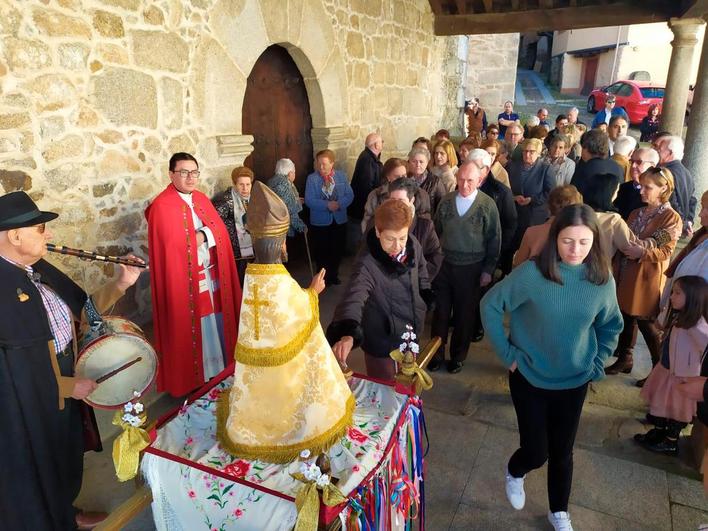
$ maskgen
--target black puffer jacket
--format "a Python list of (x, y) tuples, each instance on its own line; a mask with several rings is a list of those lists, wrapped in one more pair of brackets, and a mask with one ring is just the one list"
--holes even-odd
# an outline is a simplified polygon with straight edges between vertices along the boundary
[(401, 336), (407, 324), (412, 325), (416, 334), (420, 335), (423, 329), (427, 302), (431, 302), (433, 298), (427, 271), (427, 265), (419, 242), (410, 235), (406, 244), (407, 260), (403, 264), (394, 260), (383, 250), (375, 233), (375, 228), (367, 233), (366, 244), (358, 256), (344, 296), (335, 310), (333, 320), (327, 330), (327, 338), (332, 345), (345, 336), (353, 336), (355, 347), (361, 345), (362, 349), (372, 356), (384, 358), (401, 343)]

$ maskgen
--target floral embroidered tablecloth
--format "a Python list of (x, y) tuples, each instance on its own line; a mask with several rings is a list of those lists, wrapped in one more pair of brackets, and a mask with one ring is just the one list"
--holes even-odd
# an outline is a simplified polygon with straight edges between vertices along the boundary
[[(240, 459), (229, 454), (216, 441), (216, 402), (221, 391), (231, 385), (233, 377), (228, 377), (200, 398), (180, 410), (179, 414), (160, 428), (151, 447), (175, 457), (145, 453), (142, 463), (142, 471), (153, 492), (153, 513), (157, 529), (161, 531), (224, 530), (284, 530), (293, 528), (297, 514), (294, 502), (265, 491), (269, 489), (294, 498), (302, 484), (290, 476), (299, 470), (299, 462), (282, 465)], [(339, 478), (338, 488), (348, 496), (379, 463), (407, 399), (405, 395), (396, 393), (391, 387), (355, 377), (350, 384), (357, 401), (353, 426), (349, 428), (346, 436), (329, 450), (332, 477)], [(227, 480), (223, 474), (253, 483), (259, 488)], [(221, 477), (205, 471), (204, 467), (223, 472)], [(199, 464), (200, 468), (188, 464), (185, 460)]]

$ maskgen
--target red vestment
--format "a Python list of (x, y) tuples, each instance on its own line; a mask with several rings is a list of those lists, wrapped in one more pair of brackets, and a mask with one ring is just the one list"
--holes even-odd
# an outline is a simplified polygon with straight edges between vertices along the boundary
[[(161, 361), (157, 377), (158, 391), (166, 391), (175, 396), (181, 396), (204, 384), (202, 340), (200, 321), (202, 315), (209, 313), (200, 308), (199, 281), (196, 235), (190, 207), (180, 196), (175, 187), (171, 184), (148, 205), (145, 213), (148, 223), (148, 239), (155, 346)], [(226, 227), (206, 195), (195, 190), (192, 194), (194, 211), (203, 224), (211, 230), (216, 242), (216, 247), (210, 249), (212, 257), (216, 256), (218, 290), (214, 293), (219, 299), (223, 320), (224, 341), (227, 357), (225, 364), (231, 363), (236, 343), (241, 299), (241, 290), (230, 240)]]

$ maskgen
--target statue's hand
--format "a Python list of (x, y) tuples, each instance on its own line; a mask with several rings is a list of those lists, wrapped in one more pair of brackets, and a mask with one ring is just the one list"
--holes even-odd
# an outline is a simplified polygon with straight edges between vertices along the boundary
[(326, 270), (323, 268), (314, 276), (310, 285), (310, 289), (312, 289), (319, 295), (325, 288), (325, 276)]

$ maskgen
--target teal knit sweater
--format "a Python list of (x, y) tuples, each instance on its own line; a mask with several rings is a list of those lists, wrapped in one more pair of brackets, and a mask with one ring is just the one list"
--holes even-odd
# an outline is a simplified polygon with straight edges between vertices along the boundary
[[(491, 289), (481, 301), (481, 315), (486, 334), (505, 366), (510, 367), (515, 360), (521, 373), (533, 386), (544, 389), (569, 389), (578, 387), (591, 380), (598, 380), (604, 377), (604, 361), (614, 351), (623, 322), (616, 298), (615, 283), (611, 276), (605, 285), (595, 285), (584, 279), (585, 265), (572, 266), (561, 263), (559, 272), (564, 285), (545, 279), (533, 261), (527, 261)], [(510, 312), (510, 331), (508, 339), (503, 324), (503, 315)]]

